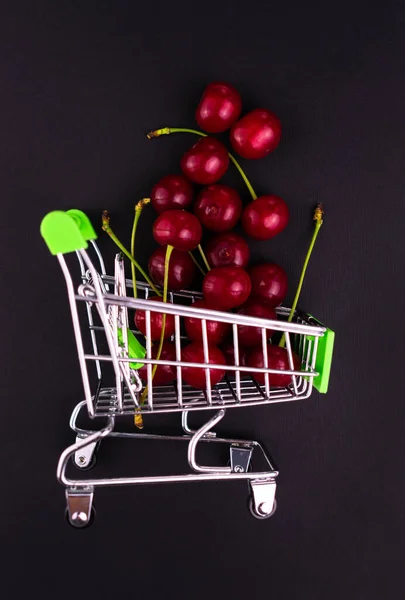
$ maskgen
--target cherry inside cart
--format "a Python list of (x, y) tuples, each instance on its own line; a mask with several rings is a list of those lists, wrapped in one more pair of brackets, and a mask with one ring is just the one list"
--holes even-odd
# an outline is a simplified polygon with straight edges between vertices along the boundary
[[(93, 498), (96, 487), (198, 481), (245, 480), (249, 487), (249, 509), (256, 518), (265, 519), (273, 515), (276, 508), (276, 491), (278, 471), (259, 441), (221, 438), (212, 430), (224, 417), (227, 409), (306, 399), (310, 396), (314, 387), (321, 393), (327, 392), (335, 334), (310, 315), (296, 311), (291, 323), (286, 321), (291, 311), (283, 306), (277, 309), (278, 320), (259, 319), (251, 316), (196, 308), (191, 303), (202, 295), (189, 291), (171, 292), (168, 304), (147, 301), (151, 291), (148, 285), (138, 283), (138, 298), (127, 297), (125, 290), (133, 285), (125, 276), (122, 255), (116, 255), (113, 275), (107, 275), (94, 230), (87, 216), (79, 210), (50, 212), (42, 221), (41, 232), (51, 252), (59, 261), (66, 283), (84, 391), (84, 399), (75, 406), (69, 424), (76, 435), (76, 442), (62, 451), (57, 468), (57, 480), (66, 489), (67, 517), (72, 526), (82, 528), (92, 523), (94, 512)], [(70, 458), (80, 470), (88, 470), (95, 464), (96, 452), (102, 440), (107, 437), (123, 437), (138, 440), (183, 441), (187, 449), (188, 473), (157, 476), (71, 479), (65, 473)], [(180, 412), (183, 435), (177, 436), (152, 434), (141, 431), (121, 432), (114, 431), (116, 420), (125, 415), (141, 415)], [(150, 332), (151, 315), (156, 312), (174, 316), (175, 331), (172, 338), (176, 349), (175, 361), (153, 358)], [(232, 329), (234, 362), (226, 365), (210, 363), (207, 330), (207, 317), (229, 324)], [(238, 329), (240, 325), (260, 327), (262, 334), (264, 367), (256, 368), (240, 364)], [(182, 318), (191, 316), (201, 321), (204, 356), (203, 364), (186, 362), (182, 359)], [(268, 367), (266, 347), (272, 330), (284, 335), (290, 370), (277, 371)], [(208, 443), (226, 445), (229, 449), (229, 457), (225, 464), (214, 466), (200, 464), (196, 458), (197, 446)], [(176, 379), (172, 384), (158, 386), (153, 383), (152, 371), (155, 364), (168, 365), (175, 369)], [(183, 382), (182, 371), (186, 367), (203, 369), (207, 386), (202, 390), (193, 388)], [(128, 311), (144, 309), (146, 320), (146, 342), (139, 332), (129, 326)], [(196, 431), (189, 426), (189, 415), (192, 411), (211, 411), (205, 424)], [(76, 424), (81, 411), (86, 411), (95, 424), (102, 418), (105, 427), (84, 430)], [(291, 376), (291, 383), (285, 387), (273, 387), (268, 374), (279, 373)], [(220, 383), (211, 386), (210, 369), (226, 370), (226, 375)], [(254, 472), (251, 461), (253, 454), (258, 455), (262, 470)], [(141, 380), (138, 369), (147, 364), (145, 385)], [(301, 364), (299, 371), (294, 364), (293, 351), (299, 356)], [(74, 284), (72, 274), (76, 270), (79, 280)], [(95, 378), (88, 372), (95, 367)], [(263, 385), (256, 382), (259, 374)], [(70, 254), (77, 256), (73, 264)]]

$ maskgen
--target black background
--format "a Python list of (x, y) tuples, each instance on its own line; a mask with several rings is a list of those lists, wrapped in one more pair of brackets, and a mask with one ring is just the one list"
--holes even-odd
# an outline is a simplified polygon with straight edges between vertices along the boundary
[[(402, 389), (403, 338), (404, 120), (404, 14), (400, 2), (216, 2), (71, 2), (2, 2), (0, 24), (0, 160), (2, 296), (1, 492), (2, 584), (4, 597), (13, 598), (32, 592), (44, 597), (159, 597), (172, 593), (181, 598), (371, 599), (403, 597), (404, 517), (405, 487), (403, 473), (404, 399)], [(326, 215), (300, 304), (338, 332), (330, 392), (299, 403), (229, 412), (219, 430), (264, 441), (280, 469), (277, 513), (270, 521), (254, 521), (245, 508), (247, 490), (243, 484), (216, 483), (97, 490), (97, 521), (89, 530), (75, 531), (64, 522), (64, 491), (55, 481), (56, 462), (62, 449), (74, 440), (68, 426), (69, 412), (82, 395), (64, 285), (57, 263), (49, 254), (39, 235), (39, 221), (48, 210), (78, 207), (88, 212), (98, 227), (100, 210), (108, 207), (118, 234), (128, 241), (134, 201), (146, 195), (159, 177), (177, 170), (180, 155), (194, 140), (181, 135), (148, 142), (144, 135), (151, 127), (193, 125), (193, 111), (204, 85), (215, 78), (230, 81), (242, 92), (245, 110), (261, 105), (279, 114), (285, 129), (280, 149), (260, 162), (243, 162), (258, 192), (278, 193), (288, 201), (293, 215), (288, 230), (272, 241), (252, 245), (254, 259), (267, 257), (284, 265), (290, 276), (292, 293), (311, 231), (311, 212), (315, 202), (324, 201)], [(98, 471), (112, 475), (180, 471), (185, 460), (179, 449), (113, 440), (100, 448)], [(143, 265), (151, 249), (151, 214), (145, 218), (139, 242)], [(234, 170), (225, 178), (248, 197)], [(102, 237), (101, 244), (111, 264), (112, 244)], [(167, 430), (175, 430), (178, 418), (167, 417)]]

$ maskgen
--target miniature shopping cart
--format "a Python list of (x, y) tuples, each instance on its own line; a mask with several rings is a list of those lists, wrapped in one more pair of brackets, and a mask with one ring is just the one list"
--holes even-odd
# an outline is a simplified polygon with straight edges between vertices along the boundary
[[(151, 289), (145, 284), (137, 284), (137, 298), (127, 297), (125, 290), (133, 285), (125, 276), (122, 255), (116, 255), (114, 274), (107, 276), (102, 256), (96, 243), (96, 235), (87, 216), (79, 210), (50, 212), (42, 221), (41, 232), (52, 254), (58, 258), (66, 283), (84, 391), (84, 399), (74, 408), (69, 425), (76, 434), (76, 442), (61, 453), (57, 468), (57, 479), (66, 489), (67, 519), (74, 527), (84, 527), (92, 521), (94, 513), (93, 500), (95, 487), (178, 482), (225, 480), (243, 480), (249, 482), (249, 509), (256, 518), (265, 519), (274, 513), (276, 505), (276, 483), (278, 472), (261, 444), (257, 441), (219, 438), (212, 430), (224, 416), (228, 408), (255, 406), (309, 398), (314, 387), (323, 394), (327, 391), (333, 348), (334, 334), (309, 315), (296, 313), (292, 322), (287, 322), (289, 310), (281, 307), (277, 309), (278, 320), (259, 319), (249, 316), (195, 308), (192, 304), (201, 294), (188, 291), (170, 293), (168, 304), (147, 301)], [(190, 473), (157, 476), (72, 479), (67, 477), (66, 470), (70, 460), (82, 471), (94, 466), (98, 445), (106, 437), (129, 437), (136, 440), (151, 439), (163, 441), (182, 440), (186, 445)], [(123, 433), (114, 430), (116, 420), (125, 415), (167, 413), (180, 412), (183, 435), (156, 435), (133, 430)], [(231, 325), (234, 350), (234, 364), (210, 364), (206, 322), (211, 318)], [(152, 359), (151, 315), (154, 311), (174, 316), (175, 330), (173, 337), (176, 353), (176, 360)], [(283, 388), (271, 386), (269, 374), (280, 372), (268, 367), (266, 347), (272, 331), (284, 334), (291, 370), (281, 372), (291, 376), (291, 384)], [(264, 368), (247, 367), (241, 364), (237, 330), (239, 325), (260, 327), (262, 334)], [(204, 364), (185, 362), (182, 358), (183, 333), (182, 318), (191, 316), (201, 320)], [(196, 450), (203, 444), (220, 444), (227, 449), (227, 460), (220, 466), (203, 465), (197, 461)], [(184, 383), (182, 373), (184, 366), (204, 369), (206, 378), (206, 389), (195, 389)], [(154, 386), (152, 371), (155, 364), (169, 365), (175, 369), (176, 377), (172, 385)], [(83, 429), (77, 425), (78, 415), (85, 410), (92, 420), (107, 419), (103, 428)], [(134, 309), (144, 310), (146, 319), (146, 337), (129, 325)], [(202, 427), (194, 431), (188, 422), (191, 411), (214, 411)], [(212, 386), (208, 369), (225, 369), (226, 375), (220, 383)], [(80, 276), (78, 287), (74, 285), (70, 269), (75, 266)], [(253, 452), (261, 465), (261, 470), (253, 471), (251, 460)], [(294, 369), (293, 350), (301, 358), (301, 370)], [(140, 378), (139, 370), (145, 364), (147, 373), (145, 385)], [(263, 386), (256, 382), (259, 373), (264, 381)], [(76, 255), (75, 265), (71, 264), (71, 254)]]

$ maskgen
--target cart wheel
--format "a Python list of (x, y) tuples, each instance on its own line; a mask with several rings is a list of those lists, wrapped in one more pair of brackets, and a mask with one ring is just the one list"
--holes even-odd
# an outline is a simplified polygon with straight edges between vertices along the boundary
[(81, 471), (86, 471), (90, 470), (96, 466), (97, 460), (96, 451), (94, 451), (91, 458), (90, 463), (83, 466), (77, 462), (76, 463), (75, 457), (76, 459), (75, 454), (73, 454), (72, 459), (72, 461), (75, 467)]
[[(250, 460), (248, 467), (247, 472), (253, 472), (252, 460), (251, 462)], [(228, 459), (227, 464), (228, 467), (231, 466), (231, 461), (229, 460)], [(240, 472), (239, 470), (238, 472)]]
[(84, 448), (79, 452), (75, 452), (72, 456), (73, 463), (76, 468), (82, 471), (86, 471), (92, 469), (96, 465), (97, 461), (97, 453), (100, 445), (100, 441), (90, 444), (90, 445)]
[(65, 509), (65, 517), (67, 521), (70, 526), (76, 529), (83, 529), (89, 527), (94, 521), (96, 513), (94, 506), (92, 504), (90, 515), (90, 517), (87, 521), (85, 513), (74, 513), (71, 520), (69, 517), (69, 513), (68, 509)]
[(267, 519), (273, 516), (276, 511), (277, 507), (277, 502), (275, 499), (274, 502), (272, 511), (268, 514), (263, 514), (256, 512), (255, 508), (254, 507), (254, 502), (252, 497), (250, 497), (248, 503), (249, 510), (251, 514), (251, 515), (257, 519), (262, 520)]

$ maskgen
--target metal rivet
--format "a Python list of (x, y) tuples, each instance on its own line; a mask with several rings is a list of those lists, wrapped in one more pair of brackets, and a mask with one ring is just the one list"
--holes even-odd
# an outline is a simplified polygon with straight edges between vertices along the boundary
[(259, 505), (258, 510), (259, 512), (264, 515), (270, 514), (272, 508), (269, 502), (263, 502)]
[(72, 516), (72, 520), (74, 521), (78, 521), (83, 522), (83, 523), (88, 521), (87, 515), (85, 512), (81, 511), (82, 512), (74, 512)]

